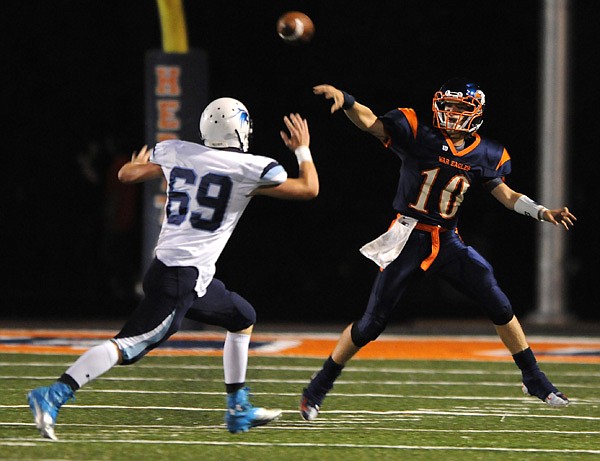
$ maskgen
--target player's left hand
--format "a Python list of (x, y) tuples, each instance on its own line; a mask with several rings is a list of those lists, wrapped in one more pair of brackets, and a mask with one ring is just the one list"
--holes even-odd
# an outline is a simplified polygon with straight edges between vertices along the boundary
[(550, 210), (548, 209), (544, 211), (543, 218), (544, 221), (547, 221), (556, 225), (560, 225), (564, 226), (567, 230), (574, 226), (574, 222), (577, 221), (576, 217), (571, 213), (567, 207), (562, 207), (564, 208)]

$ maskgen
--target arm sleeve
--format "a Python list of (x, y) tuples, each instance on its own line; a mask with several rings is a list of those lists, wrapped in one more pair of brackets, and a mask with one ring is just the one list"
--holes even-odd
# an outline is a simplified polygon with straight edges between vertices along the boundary
[(264, 168), (259, 181), (260, 185), (267, 184), (281, 184), (287, 180), (287, 173), (283, 167), (283, 166), (278, 163), (273, 161)]
[(274, 185), (280, 184), (286, 181), (288, 176), (286, 171), (280, 163), (273, 159), (268, 157), (256, 155), (246, 154), (245, 171), (245, 176), (257, 186)]
[(481, 181), (487, 189), (486, 183), (492, 180), (498, 179), (503, 180), (505, 176), (509, 175), (512, 169), (511, 160), (507, 150), (502, 146), (494, 142), (486, 142), (482, 157), (482, 176)]
[(497, 177), (499, 178), (494, 178), (490, 180), (483, 182), (483, 187), (484, 187), (486, 191), (490, 192), (499, 185), (503, 182), (503, 178)]
[(157, 144), (154, 148), (150, 157), (150, 162), (163, 166), (169, 167), (175, 164), (176, 151), (174, 143), (171, 141), (164, 141)]

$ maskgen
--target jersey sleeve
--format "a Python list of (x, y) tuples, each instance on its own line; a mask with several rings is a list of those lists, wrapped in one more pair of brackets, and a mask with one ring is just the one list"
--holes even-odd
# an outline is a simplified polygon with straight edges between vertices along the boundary
[(415, 141), (418, 127), (418, 120), (415, 111), (409, 108), (399, 108), (390, 111), (378, 118), (382, 121), (388, 137), (383, 143), (388, 147), (393, 146), (401, 148), (406, 148)]
[(262, 184), (280, 184), (286, 181), (288, 176), (285, 170), (282, 165), (274, 161), (266, 166), (263, 170), (260, 177)]
[(503, 177), (510, 174), (512, 168), (510, 156), (504, 147), (500, 160), (496, 166), (497, 177)]
[(503, 179), (506, 176), (511, 173), (512, 168), (510, 156), (507, 151), (503, 146), (502, 146), (493, 142), (486, 146), (485, 155), (485, 167), (483, 171), (483, 183), (497, 178)]
[(160, 165), (164, 167), (171, 167), (175, 165), (176, 159), (176, 141), (172, 140), (167, 140), (156, 144), (150, 157), (150, 162)]
[(249, 155), (248, 167), (250, 171), (248, 176), (253, 178), (257, 186), (270, 185), (275, 185), (280, 184), (286, 181), (288, 176), (286, 171), (280, 163), (271, 158), (253, 155)]

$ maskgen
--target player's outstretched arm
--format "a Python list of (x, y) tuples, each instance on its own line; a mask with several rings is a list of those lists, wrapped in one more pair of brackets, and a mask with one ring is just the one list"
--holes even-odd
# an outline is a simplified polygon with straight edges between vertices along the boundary
[(252, 195), (265, 195), (282, 199), (289, 199), (306, 200), (314, 198), (318, 195), (319, 189), (319, 183), (317, 171), (313, 161), (311, 152), (309, 147), (310, 143), (310, 134), (307, 121), (298, 114), (292, 114), (284, 117), (284, 123), (288, 130), (289, 134), (285, 131), (279, 132), (284, 143), (290, 150), (294, 152), (297, 158), (299, 166), (299, 178), (289, 178), (283, 183), (276, 186), (266, 186), (260, 187), (253, 191)]
[(152, 150), (148, 148), (145, 144), (138, 153), (134, 151), (130, 162), (126, 163), (118, 172), (118, 179), (122, 182), (127, 184), (141, 182), (156, 178), (162, 176), (162, 171), (159, 165), (149, 162), (149, 160)]
[(555, 209), (549, 209), (536, 203), (528, 197), (511, 189), (507, 184), (501, 183), (491, 191), (492, 195), (507, 208), (515, 211), (521, 214), (532, 217), (537, 220), (550, 222), (555, 225), (562, 225), (567, 230), (574, 226), (576, 218), (567, 207)]
[(323, 84), (313, 87), (313, 93), (317, 95), (322, 95), (329, 100), (334, 100), (330, 110), (332, 114), (342, 108), (347, 117), (361, 130), (366, 131), (380, 139), (385, 139), (386, 135), (383, 124), (373, 112), (370, 108), (355, 101), (354, 97), (328, 84)]

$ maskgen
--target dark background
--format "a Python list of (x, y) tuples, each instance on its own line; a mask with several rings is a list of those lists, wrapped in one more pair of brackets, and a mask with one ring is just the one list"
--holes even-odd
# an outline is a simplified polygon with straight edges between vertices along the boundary
[[(278, 137), (283, 115), (296, 110), (309, 119), (312, 151), (321, 177), (321, 195), (312, 202), (283, 202), (261, 197), (254, 199), (218, 263), (217, 276), (255, 305), (261, 320), (318, 322), (351, 320), (362, 313), (377, 267), (358, 253), (358, 248), (384, 231), (395, 214), (391, 208), (399, 164), (375, 139), (357, 130), (340, 112), (330, 116), (328, 102), (311, 94), (314, 84), (330, 83), (348, 91), (379, 114), (398, 106), (415, 108), (423, 121), (430, 122), (432, 94), (447, 78), (464, 75), (478, 81), (488, 96), (482, 135), (504, 142), (512, 157), (513, 169), (507, 184), (534, 198), (538, 195), (538, 152), (540, 35), (543, 5), (541, 1), (506, 0), (502, 2), (432, 0), (217, 2), (189, 1), (184, 2), (190, 46), (208, 52), (210, 99), (227, 95), (245, 102), (255, 123), (253, 152), (275, 157), (295, 176), (297, 163)], [(62, 1), (12, 2), (2, 6), (2, 163), (5, 178), (2, 187), (2, 316), (6, 318), (43, 317), (57, 318), (126, 316), (137, 303), (135, 284), (140, 279), (141, 217), (141, 186), (121, 186), (115, 180), (116, 168), (144, 143), (144, 53), (162, 46), (156, 1)], [(599, 249), (595, 163), (598, 148), (592, 138), (597, 122), (599, 59), (593, 19), (598, 14), (597, 2), (571, 2), (570, 45), (571, 52), (568, 175), (568, 204), (580, 220), (568, 237), (566, 266), (569, 313), (578, 318), (599, 318), (597, 295)], [(527, 315), (535, 305), (535, 301), (536, 222), (508, 211), (481, 190), (473, 188), (463, 206), (460, 228), (463, 238), (490, 260), (517, 313)], [(442, 282), (427, 279), (414, 287), (394, 320), (403, 321), (420, 317), (481, 317), (478, 308)], [(317, 30), (312, 43), (297, 48), (284, 44), (274, 31), (277, 17), (286, 10), (301, 10), (313, 18)]]

